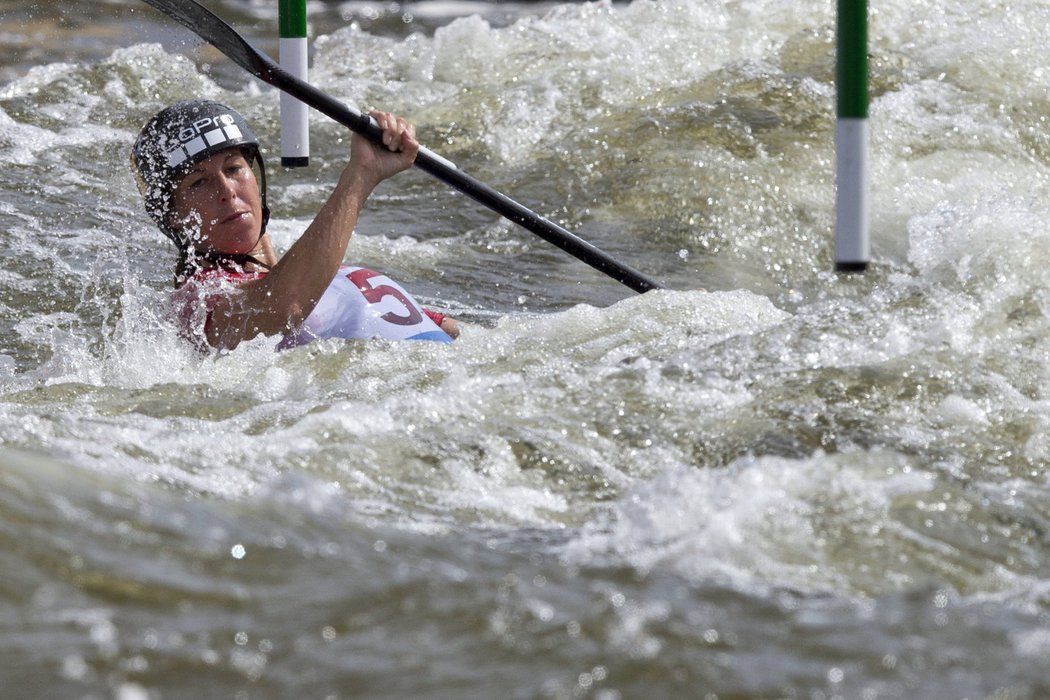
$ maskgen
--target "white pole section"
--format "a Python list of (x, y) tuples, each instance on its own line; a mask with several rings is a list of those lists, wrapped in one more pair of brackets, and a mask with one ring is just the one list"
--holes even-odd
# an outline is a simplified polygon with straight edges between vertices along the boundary
[[(306, 0), (279, 0), (279, 65), (292, 75), (304, 81), (308, 79), (308, 54), (306, 8)], [(304, 103), (282, 91), (280, 97), (281, 135), (281, 164), (286, 167), (306, 167), (309, 163), (309, 109)]]

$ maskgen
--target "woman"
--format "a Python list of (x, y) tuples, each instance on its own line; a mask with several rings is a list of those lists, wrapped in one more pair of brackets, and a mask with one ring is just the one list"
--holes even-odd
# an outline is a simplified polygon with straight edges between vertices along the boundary
[(177, 247), (176, 296), (185, 333), (201, 346), (228, 349), (259, 335), (282, 335), (281, 347), (291, 347), (319, 337), (376, 337), (449, 341), (458, 335), (457, 321), (423, 309), (399, 285), (371, 270), (344, 266), (342, 261), (365, 200), (380, 182), (411, 166), (419, 149), (413, 125), (384, 111), (371, 114), (383, 130), (382, 146), (355, 134), (351, 143), (351, 156), (335, 188), (306, 231), (278, 261), (265, 227), (270, 216), (266, 201), (265, 170), (257, 140), (244, 118), (232, 109), (217, 102), (198, 100), (175, 104), (154, 116), (144, 127), (132, 148), (132, 163), (149, 215)]

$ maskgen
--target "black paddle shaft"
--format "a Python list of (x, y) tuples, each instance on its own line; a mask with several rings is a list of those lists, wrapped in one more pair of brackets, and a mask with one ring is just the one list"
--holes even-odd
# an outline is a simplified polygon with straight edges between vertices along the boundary
[[(229, 58), (262, 81), (297, 98), (304, 103), (354, 131), (362, 134), (381, 144), (382, 131), (372, 118), (351, 109), (343, 103), (286, 71), (270, 58), (252, 46), (227, 23), (193, 0), (143, 0), (148, 4), (171, 17), (217, 48)], [(557, 246), (576, 258), (638, 292), (664, 288), (660, 284), (615, 259), (579, 237), (465, 173), (449, 161), (422, 146), (415, 161), (415, 165), (504, 217)]]

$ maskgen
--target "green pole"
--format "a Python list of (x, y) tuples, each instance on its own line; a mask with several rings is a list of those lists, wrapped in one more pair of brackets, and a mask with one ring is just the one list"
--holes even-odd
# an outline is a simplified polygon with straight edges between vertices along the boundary
[[(279, 0), (279, 62), (281, 67), (300, 80), (306, 81), (308, 77), (308, 56), (306, 0)], [(280, 98), (281, 128), (281, 163), (286, 167), (303, 167), (309, 165), (309, 110), (305, 104), (282, 91)]]
[(867, 0), (838, 0), (837, 75), (837, 117), (842, 118), (867, 118), (869, 102), (868, 87), (868, 64), (867, 49), (868, 41)]
[(284, 38), (307, 38), (307, 17), (305, 0), (279, 0), (279, 37)]
[(836, 271), (859, 272), (866, 270), (870, 259), (868, 143), (869, 139), (868, 116), (869, 99), (868, 88), (868, 15), (867, 0), (838, 0), (836, 85), (837, 89), (836, 150), (836, 206), (835, 259)]

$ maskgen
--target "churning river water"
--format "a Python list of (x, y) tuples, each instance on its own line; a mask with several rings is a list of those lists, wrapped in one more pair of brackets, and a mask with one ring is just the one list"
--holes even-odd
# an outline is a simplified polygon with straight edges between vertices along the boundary
[[(310, 3), (312, 83), (354, 106), (403, 112), (418, 124), (422, 141), (475, 176), (674, 289), (638, 295), (417, 171), (385, 183), (370, 202), (346, 259), (387, 272), (429, 305), (469, 323), (455, 344), (329, 341), (281, 353), (265, 338), (204, 359), (179, 340), (167, 313), (173, 251), (144, 214), (126, 159), (139, 126), (162, 106), (191, 96), (222, 99), (250, 117), (266, 146), (276, 242), (285, 249), (305, 227), (333, 184), (349, 150), (346, 130), (315, 114), (310, 168), (280, 168), (278, 95), (142, 2), (0, 2), (0, 694), (5, 698), (363, 698), (1032, 699), (1050, 698), (1050, 65), (1045, 52), (1050, 2), (871, 0), (872, 267), (861, 276), (833, 273), (835, 4), (826, 0), (637, 0), (631, 4)], [(276, 2), (229, 0), (207, 3), (264, 50), (276, 54)]]

